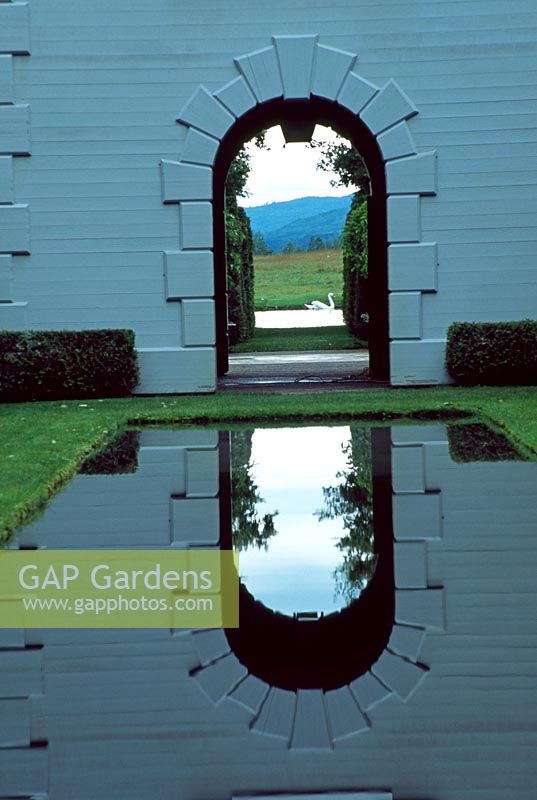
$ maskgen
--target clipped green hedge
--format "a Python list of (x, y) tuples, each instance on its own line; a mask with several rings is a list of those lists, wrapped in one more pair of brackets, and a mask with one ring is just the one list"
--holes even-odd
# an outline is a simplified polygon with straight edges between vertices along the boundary
[(348, 329), (351, 334), (360, 338), (367, 338), (368, 332), (368, 315), (369, 311), (368, 296), (368, 233), (367, 202), (358, 192), (353, 198), (342, 233), (343, 281), (343, 317)]
[(0, 332), (0, 401), (50, 400), (57, 399), (125, 396), (131, 394), (138, 381), (138, 370), (134, 331), (129, 330), (110, 330)]
[(226, 201), (227, 276), (228, 296), (228, 315), (230, 326), (230, 340), (232, 344), (249, 340), (253, 335), (255, 327), (253, 241), (252, 233), (249, 219), (243, 208), (238, 206), (236, 199), (231, 196)]
[(448, 330), (446, 357), (446, 367), (451, 377), (462, 384), (490, 384), (533, 385), (537, 384), (537, 321), (525, 320), (512, 322), (492, 323), (453, 323)]

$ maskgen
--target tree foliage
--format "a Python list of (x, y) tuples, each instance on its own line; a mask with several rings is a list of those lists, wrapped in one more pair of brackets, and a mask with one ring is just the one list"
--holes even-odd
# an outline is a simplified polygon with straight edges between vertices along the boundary
[(372, 576), (376, 565), (376, 556), (374, 544), (372, 464), (370, 431), (353, 428), (351, 432), (351, 439), (344, 451), (347, 458), (347, 465), (345, 470), (336, 475), (342, 481), (336, 486), (323, 488), (324, 506), (317, 514), (318, 520), (341, 518), (345, 532), (336, 544), (343, 556), (342, 563), (334, 571), (335, 587), (335, 594), (344, 598), (347, 603), (358, 597)]
[(254, 255), (269, 255), (273, 252), (268, 246), (263, 236), (260, 232), (253, 233), (253, 251)]
[(253, 430), (240, 430), (231, 432), (231, 472), (232, 494), (232, 530), (234, 547), (240, 551), (250, 547), (267, 549), (268, 541), (276, 532), (274, 518), (278, 512), (266, 513), (261, 517), (258, 512), (257, 507), (263, 500), (254, 481), (252, 473), (253, 465), (251, 457)]
[(336, 186), (354, 187), (356, 191), (345, 224), (342, 235), (343, 267), (343, 316), (350, 333), (360, 338), (367, 338), (369, 313), (368, 296), (368, 267), (367, 196), (370, 192), (370, 182), (366, 166), (359, 152), (344, 140), (333, 142), (313, 141), (312, 146), (320, 150), (321, 156), (317, 165), (318, 169), (329, 172), (335, 172), (338, 178), (331, 180), (331, 185)]
[(335, 142), (316, 140), (312, 140), (310, 147), (320, 150), (320, 157), (317, 163), (317, 168), (323, 171), (336, 173), (337, 178), (330, 180), (330, 184), (335, 187), (351, 187), (364, 197), (369, 193), (369, 175), (365, 164), (359, 152), (353, 147), (348, 145), (345, 140), (341, 139)]

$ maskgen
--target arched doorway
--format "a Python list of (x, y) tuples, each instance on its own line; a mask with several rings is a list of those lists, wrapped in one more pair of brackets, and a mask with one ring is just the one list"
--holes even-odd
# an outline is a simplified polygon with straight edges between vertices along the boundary
[(311, 120), (333, 126), (358, 147), (374, 177), (370, 232), (370, 259), (374, 283), (372, 303), (375, 307), (375, 321), (371, 320), (372, 365), (377, 377), (387, 377), (393, 385), (443, 383), (444, 340), (433, 338), (424, 318), (424, 295), (437, 292), (438, 253), (436, 243), (422, 239), (421, 197), (436, 195), (436, 151), (418, 153), (406, 121), (419, 112), (410, 99), (392, 79), (380, 88), (353, 71), (356, 55), (320, 43), (316, 35), (274, 36), (272, 45), (234, 59), (238, 74), (213, 92), (200, 85), (176, 120), (187, 128), (180, 161), (162, 160), (162, 202), (179, 204), (179, 249), (163, 253), (166, 301), (180, 303), (181, 347), (168, 353), (168, 361), (178, 357), (199, 391), (215, 391), (217, 374), (226, 373), (227, 334), (225, 317), (223, 191), (224, 174), (236, 149), (262, 126), (285, 120), (292, 126)]
[(257, 105), (236, 121), (223, 138), (215, 159), (213, 171), (213, 223), (217, 365), (218, 375), (226, 374), (228, 367), (228, 327), (226, 293), (226, 243), (224, 205), (225, 201), (225, 182), (232, 160), (244, 143), (261, 130), (280, 124), (299, 137), (318, 124), (333, 128), (350, 142), (361, 155), (369, 172), (371, 186), (368, 201), (369, 300), (371, 309), (370, 320), (370, 365), (372, 376), (378, 380), (388, 381), (390, 376), (389, 355), (389, 313), (388, 302), (386, 182), (382, 153), (375, 137), (363, 122), (353, 113), (336, 102), (313, 96), (308, 100), (288, 100), (281, 97)]

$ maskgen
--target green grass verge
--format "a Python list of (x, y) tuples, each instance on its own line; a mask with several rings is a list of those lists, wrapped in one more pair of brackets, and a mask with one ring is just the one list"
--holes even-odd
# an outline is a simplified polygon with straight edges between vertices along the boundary
[(0, 537), (5, 538), (42, 509), (51, 496), (72, 477), (83, 460), (126, 424), (229, 423), (260, 421), (266, 423), (288, 420), (336, 420), (346, 417), (372, 420), (440, 418), (463, 414), (475, 416), (507, 434), (509, 439), (533, 457), (537, 457), (537, 390), (533, 388), (479, 388), (440, 387), (428, 389), (364, 390), (355, 392), (291, 393), (222, 393), (210, 396), (160, 397), (0, 405)]
[(319, 251), (288, 254), (277, 254), (266, 256), (255, 256), (254, 261), (255, 285), (255, 310), (281, 309), (280, 310), (301, 308), (313, 300), (319, 300), (328, 303), (327, 294), (333, 291), (336, 307), (341, 308), (343, 283), (342, 260), (341, 250), (333, 249)]
[(264, 352), (303, 351), (316, 350), (350, 350), (360, 347), (367, 347), (366, 342), (357, 342), (344, 326), (315, 328), (289, 328), (285, 329), (269, 328), (257, 328), (252, 339), (235, 345), (231, 348), (233, 353)]

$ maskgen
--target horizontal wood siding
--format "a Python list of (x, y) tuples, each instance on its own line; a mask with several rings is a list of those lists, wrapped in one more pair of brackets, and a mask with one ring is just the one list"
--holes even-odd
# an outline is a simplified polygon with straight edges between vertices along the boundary
[(438, 292), (423, 297), (423, 339), (442, 339), (452, 319), (513, 319), (536, 315), (535, 254), (537, 247), (537, 82), (536, 9), (534, 0), (514, 0), (507, 9), (503, 0), (403, 2), (281, 0), (265, 3), (168, 0), (115, 0), (112, 7), (103, 0), (31, 0), (31, 56), (14, 58), (15, 103), (31, 105), (32, 159), (17, 159), (15, 166), (15, 202), (29, 204), (31, 215), (31, 256), (17, 258), (14, 282), (14, 300), (29, 300), (28, 321), (33, 328), (133, 326), (140, 347), (183, 346), (179, 304), (166, 303), (161, 252), (178, 249), (178, 207), (162, 205), (158, 162), (180, 158), (186, 131), (174, 120), (201, 82), (212, 92), (238, 75), (232, 58), (270, 45), (270, 35), (320, 34), (320, 43), (358, 54), (357, 73), (378, 86), (393, 77), (420, 111), (408, 124), (418, 151), (438, 150), (438, 194), (421, 202), (422, 241), (438, 242)]

